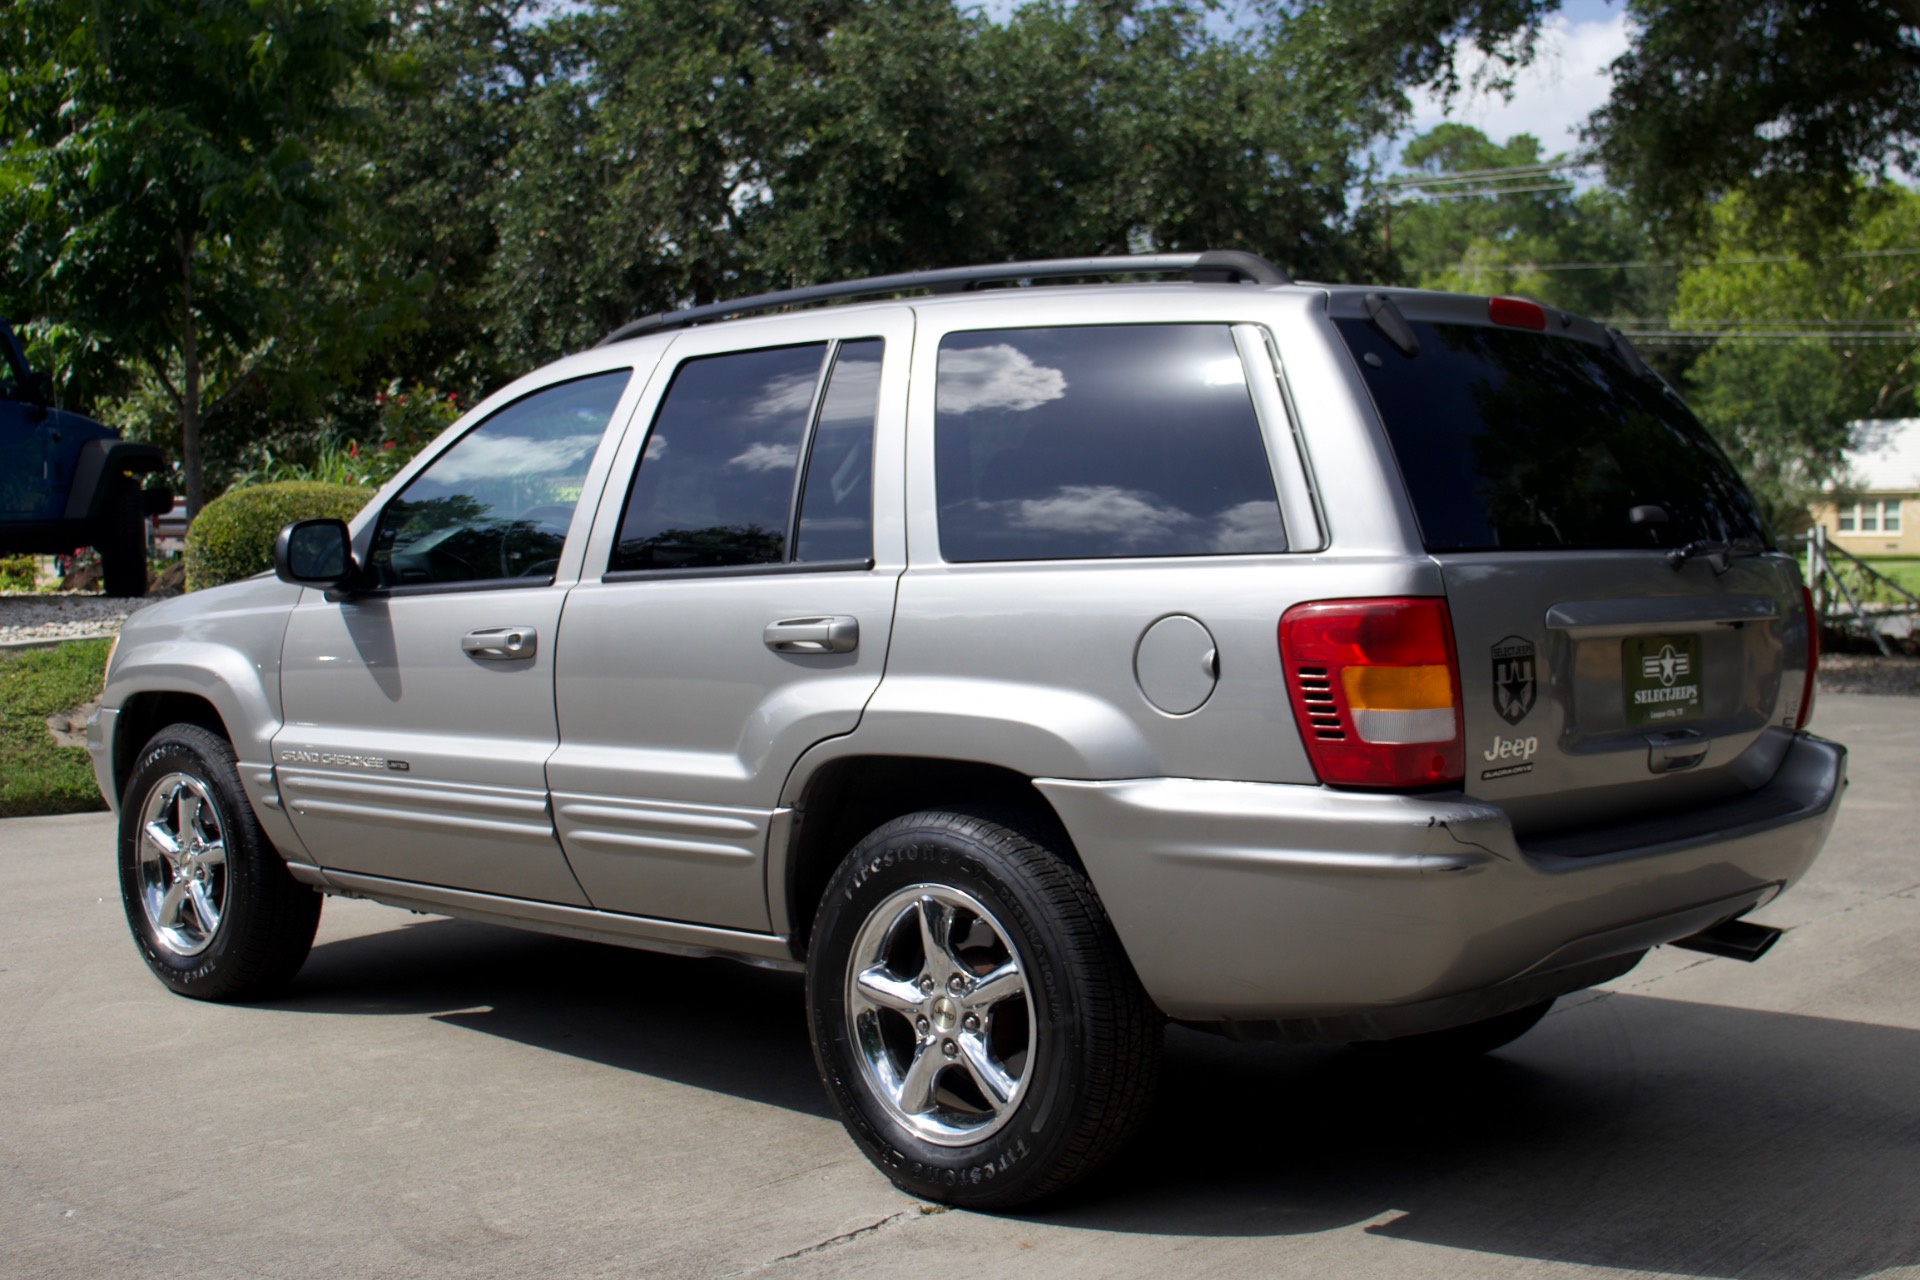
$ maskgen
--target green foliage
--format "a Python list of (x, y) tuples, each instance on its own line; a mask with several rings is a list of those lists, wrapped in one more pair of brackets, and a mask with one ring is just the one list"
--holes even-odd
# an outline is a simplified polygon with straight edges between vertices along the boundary
[(65, 643), (51, 648), (0, 655), (0, 817), (95, 811), (104, 808), (85, 748), (56, 746), (48, 731), (47, 718), (83, 704), (100, 695), (109, 645), (107, 639)]
[(1862, 173), (1885, 179), (1891, 168), (1911, 173), (1920, 159), (1920, 61), (1915, 45), (1916, 9), (1904, 0), (1628, 0), (1634, 38), (1628, 52), (1615, 65), (1612, 99), (1593, 121), (1592, 136), (1613, 180), (1632, 191), (1645, 208), (1679, 218), (1687, 229), (1704, 229), (1713, 200), (1729, 192), (1745, 191), (1767, 217), (1801, 222), (1812, 232), (1840, 227), (1850, 215)]
[(1689, 399), (1742, 468), (1779, 528), (1797, 528), (1806, 523), (1805, 501), (1824, 482), (1839, 480), (1854, 421), (1903, 416), (1914, 413), (1916, 364), (1920, 359), (1920, 267), (1912, 257), (1884, 253), (1920, 245), (1920, 195), (1902, 188), (1884, 188), (1861, 196), (1856, 227), (1822, 234), (1810, 259), (1778, 253), (1774, 225), (1755, 202), (1736, 197), (1725, 200), (1713, 211), (1714, 250), (1710, 258), (1681, 276), (1673, 320), (1678, 328), (1727, 333), (1700, 357), (1689, 375)]
[(349, 519), (363, 507), (369, 495), (365, 488), (307, 481), (289, 481), (233, 490), (203, 508), (188, 529), (184, 552), (186, 589), (192, 592), (272, 570), (272, 547), (282, 527), (296, 520), (325, 517)]
[(0, 558), (0, 591), (22, 592), (35, 590), (38, 586), (38, 561), (31, 555), (13, 555)]
[(257, 450), (257, 463), (235, 479), (239, 487), (282, 481), (314, 481), (329, 484), (378, 488), (399, 472), (413, 457), (459, 417), (462, 411), (457, 394), (415, 384), (403, 390), (397, 385), (374, 397), (378, 413), (366, 443), (357, 437), (327, 436), (309, 455), (276, 452), (270, 445)]
[(0, 54), (0, 180), (0, 304), (34, 320), (35, 339), (58, 345), (69, 384), (130, 395), (152, 435), (176, 433), (189, 510), (203, 501), (202, 426), (252, 390), (255, 413), (306, 401), (405, 319), (406, 290), (378, 265), (376, 223), (338, 146), (357, 121), (342, 92), (367, 70), (387, 27), (374, 0), (156, 0), (103, 6), (88, 0), (14, 0)]

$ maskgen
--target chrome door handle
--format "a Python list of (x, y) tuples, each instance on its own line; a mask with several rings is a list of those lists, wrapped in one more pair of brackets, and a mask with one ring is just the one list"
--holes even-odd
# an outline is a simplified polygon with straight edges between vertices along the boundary
[(767, 624), (763, 634), (764, 644), (775, 652), (795, 654), (829, 654), (850, 652), (857, 648), (859, 631), (857, 619), (850, 616), (822, 616), (781, 620)]
[(484, 660), (518, 660), (534, 657), (537, 647), (537, 634), (534, 628), (525, 626), (479, 629), (462, 636), (461, 646), (464, 653), (474, 658)]

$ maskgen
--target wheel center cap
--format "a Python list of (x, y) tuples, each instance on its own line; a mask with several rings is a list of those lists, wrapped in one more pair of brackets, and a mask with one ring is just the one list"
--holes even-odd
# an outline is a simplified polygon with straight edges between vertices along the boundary
[(942, 1033), (949, 1033), (958, 1025), (960, 1013), (957, 1003), (947, 996), (941, 996), (933, 1001), (931, 1008), (931, 1019), (935, 1027)]

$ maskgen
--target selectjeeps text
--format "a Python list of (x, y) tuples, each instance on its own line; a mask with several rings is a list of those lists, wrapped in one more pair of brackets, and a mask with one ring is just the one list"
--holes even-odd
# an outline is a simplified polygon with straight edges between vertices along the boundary
[(1293, 283), (1257, 256), (1212, 252), (960, 268), (795, 290), (644, 319), (493, 394), (394, 478), (354, 522), (300, 521), (281, 534), (276, 573), (149, 607), (125, 624), (89, 740), (101, 787), (120, 812), (119, 865), (129, 923), (148, 965), (183, 995), (241, 1001), (285, 984), (308, 953), (324, 893), (648, 948), (803, 970), (819, 1073), (856, 1142), (904, 1190), (963, 1205), (1011, 1207), (1063, 1189), (1117, 1156), (1150, 1103), (1165, 1018), (1242, 1037), (1373, 1045), (1413, 1062), (1492, 1049), (1525, 1032), (1560, 995), (1618, 976), (1661, 943), (1755, 958), (1777, 934), (1741, 920), (1805, 872), (1835, 819), (1846, 753), (1808, 733), (1817, 640), (1794, 562), (1776, 549), (1739, 477), (1675, 394), (1608, 328), (1525, 300)]

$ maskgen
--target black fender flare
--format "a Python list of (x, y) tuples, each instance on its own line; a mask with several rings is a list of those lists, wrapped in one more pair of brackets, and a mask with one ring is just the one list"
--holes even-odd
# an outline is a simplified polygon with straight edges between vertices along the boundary
[[(68, 519), (96, 520), (106, 514), (114, 480), (125, 474), (148, 474), (166, 469), (166, 459), (159, 447), (150, 443), (101, 438), (88, 441), (80, 449), (64, 515)], [(171, 508), (172, 494), (164, 489), (144, 491), (143, 504), (147, 514), (157, 514)]]

